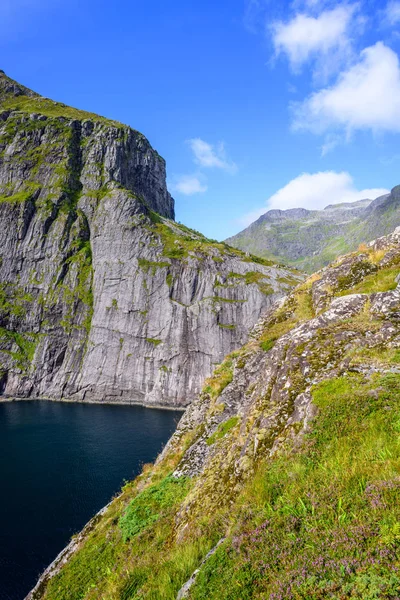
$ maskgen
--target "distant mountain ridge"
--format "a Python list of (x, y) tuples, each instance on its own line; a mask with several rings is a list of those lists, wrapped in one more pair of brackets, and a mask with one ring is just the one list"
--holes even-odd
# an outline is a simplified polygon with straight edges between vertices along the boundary
[(328, 264), (338, 256), (357, 249), (360, 244), (389, 233), (400, 224), (400, 186), (395, 186), (390, 193), (379, 197), (373, 200), (365, 199), (350, 203), (329, 205), (322, 210), (309, 210), (302, 208), (283, 210), (276, 209), (268, 211), (248, 227), (236, 235), (227, 239), (227, 243), (239, 249), (267, 258), (281, 261), (311, 273)]

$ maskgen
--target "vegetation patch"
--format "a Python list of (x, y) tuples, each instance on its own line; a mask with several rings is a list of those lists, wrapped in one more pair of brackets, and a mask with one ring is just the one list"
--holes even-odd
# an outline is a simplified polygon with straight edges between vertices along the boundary
[(20, 95), (21, 96), (11, 97), (2, 101), (2, 106), (3, 110), (11, 110), (24, 112), (29, 114), (34, 113), (41, 114), (52, 118), (63, 117), (69, 119), (84, 120), (89, 119), (106, 123), (114, 126), (120, 128), (124, 127), (120, 122), (109, 120), (96, 114), (70, 107), (62, 103), (56, 102), (52, 100), (38, 96), (33, 97)]
[(190, 480), (184, 477), (179, 478), (175, 478), (170, 475), (157, 484), (153, 485), (146, 489), (132, 500), (125, 512), (120, 518), (119, 523), (124, 541), (127, 541), (140, 533), (160, 518), (162, 511), (173, 506), (183, 500), (189, 490)]
[(239, 421), (239, 417), (234, 416), (225, 421), (219, 425), (217, 429), (206, 441), (207, 445), (212, 445), (218, 440), (222, 438), (232, 429), (237, 425)]
[(397, 598), (400, 587), (400, 446), (398, 442), (400, 427), (400, 374), (390, 374), (366, 380), (359, 376), (348, 376), (324, 382), (314, 389), (313, 397), (319, 413), (302, 451), (278, 456), (271, 462), (261, 464), (256, 475), (246, 486), (240, 500), (231, 511), (231, 518), (238, 521), (230, 538), (204, 565), (190, 594), (191, 600), (221, 599), (240, 600), (253, 598), (321, 600), (325, 598), (372, 600)]
[(239, 352), (234, 352), (227, 356), (221, 365), (218, 366), (214, 371), (212, 376), (206, 380), (203, 392), (209, 394), (213, 400), (217, 399), (225, 388), (233, 380), (233, 361), (238, 356)]
[(154, 276), (157, 270), (158, 269), (167, 267), (171, 266), (169, 262), (155, 261), (150, 261), (146, 259), (140, 258), (138, 260), (139, 267), (143, 269), (146, 273), (150, 270), (151, 270), (151, 274)]
[(162, 343), (162, 341), (161, 339), (151, 338), (146, 338), (146, 341), (151, 344), (155, 346), (157, 346)]
[(379, 292), (385, 292), (396, 289), (397, 285), (395, 279), (400, 273), (399, 267), (394, 267), (396, 268), (381, 269), (376, 272), (366, 276), (362, 281), (350, 288), (342, 291), (336, 295), (340, 296), (358, 293), (363, 293), (367, 294)]
[[(39, 337), (39, 335), (34, 333), (18, 333), (0, 326), (0, 344), (5, 343), (11, 343), (11, 348), (1, 348), (0, 353), (7, 355), (13, 360), (14, 366), (24, 372), (26, 372), (30, 368), (36, 349)], [(12, 349), (14, 344), (17, 349)]]

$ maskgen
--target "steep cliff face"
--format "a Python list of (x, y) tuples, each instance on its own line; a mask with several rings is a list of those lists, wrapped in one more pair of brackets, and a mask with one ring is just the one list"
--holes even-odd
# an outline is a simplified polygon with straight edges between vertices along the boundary
[(398, 442), (400, 387), (400, 227), (393, 234), (377, 240), (310, 277), (283, 300), (277, 302), (254, 327), (249, 342), (226, 358), (182, 417), (177, 430), (154, 466), (147, 466), (137, 480), (125, 486), (121, 494), (78, 535), (44, 575), (28, 600), (175, 598), (242, 600), (246, 598), (294, 599), (299, 598), (395, 598), (399, 589), (400, 451)]
[(400, 189), (397, 185), (388, 195), (373, 199), (327, 206), (324, 210), (307, 210), (303, 209), (273, 210), (267, 212), (243, 231), (228, 239), (227, 243), (243, 250), (253, 252), (258, 255), (291, 264), (310, 273), (328, 264), (338, 256), (357, 249), (358, 245), (388, 234), (400, 224)]
[(244, 343), (249, 329), (269, 305), (299, 280), (299, 275), (212, 242), (174, 222), (174, 203), (166, 187), (165, 163), (140, 133), (115, 122), (43, 98), (0, 74), (0, 393), (14, 396), (60, 398), (84, 401), (133, 402), (179, 406), (189, 403), (213, 368), (229, 352)]

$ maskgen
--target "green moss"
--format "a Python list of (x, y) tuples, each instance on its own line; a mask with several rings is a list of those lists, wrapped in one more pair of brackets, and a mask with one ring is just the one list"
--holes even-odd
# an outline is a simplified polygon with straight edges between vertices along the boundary
[(150, 261), (146, 259), (140, 258), (138, 260), (139, 267), (143, 269), (146, 273), (150, 270), (152, 275), (155, 275), (157, 269), (169, 267), (170, 263), (169, 262), (155, 261)]
[(218, 323), (218, 326), (221, 328), (229, 330), (234, 330), (236, 329), (236, 325), (234, 324), (228, 324)]
[(219, 296), (213, 296), (212, 298), (213, 302), (226, 303), (234, 304), (237, 303), (244, 303), (248, 301), (245, 299), (232, 299), (226, 298)]
[(262, 282), (260, 282), (257, 284), (259, 289), (262, 293), (266, 295), (270, 295), (274, 293), (274, 289), (273, 289), (272, 285)]
[(256, 271), (251, 271), (246, 273), (245, 278), (245, 283), (248, 284), (258, 283), (262, 280), (266, 278), (266, 275)]
[(154, 338), (146, 338), (146, 341), (151, 344), (155, 346), (157, 346), (162, 343), (162, 340)]
[(169, 286), (167, 287), (172, 287), (173, 283), (173, 275), (170, 273), (168, 273), (166, 277), (166, 284)]
[(40, 184), (31, 183), (29, 184), (25, 184), (24, 189), (14, 194), (10, 195), (0, 195), (0, 204), (18, 204), (23, 203), (31, 199), (34, 193), (40, 189)]
[(34, 333), (20, 333), (8, 329), (4, 327), (0, 327), (0, 342), (10, 342), (16, 346), (15, 350), (11, 345), (11, 349), (3, 348), (0, 349), (0, 354), (4, 354), (10, 357), (14, 361), (14, 366), (24, 372), (28, 371), (31, 365), (36, 349), (39, 337), (39, 335)]
[[(69, 269), (73, 269), (76, 273), (76, 282), (74, 286), (61, 284), (60, 288), (62, 291), (64, 300), (68, 308), (67, 312), (63, 317), (61, 324), (66, 332), (70, 333), (75, 327), (81, 327), (89, 334), (91, 327), (94, 300), (93, 297), (93, 278), (92, 255), (91, 245), (89, 240), (78, 239), (70, 246), (73, 253), (65, 262)], [(76, 311), (81, 302), (84, 306), (84, 317), (80, 326), (76, 325)], [(58, 294), (60, 290), (56, 287), (53, 291), (53, 296)]]
[(217, 429), (206, 441), (207, 445), (212, 445), (218, 440), (222, 438), (232, 429), (237, 425), (239, 421), (239, 417), (232, 417), (220, 424)]
[(33, 297), (31, 293), (27, 292), (22, 288), (10, 282), (4, 282), (0, 284), (0, 316), (3, 321), (11, 316), (19, 318), (24, 318), (31, 305), (33, 301)]

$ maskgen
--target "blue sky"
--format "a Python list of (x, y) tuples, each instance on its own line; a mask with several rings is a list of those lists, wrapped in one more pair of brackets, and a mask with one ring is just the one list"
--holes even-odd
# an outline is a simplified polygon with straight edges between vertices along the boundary
[(48, 97), (125, 122), (144, 133), (167, 162), (169, 186), (176, 200), (176, 219), (219, 240), (237, 232), (269, 208), (309, 207), (322, 208), (329, 203), (376, 196), (400, 182), (400, 35), (400, 2), (305, 0), (282, 1), (262, 0), (173, 0), (116, 0), (112, 4), (99, 0), (2, 0), (0, 6), (0, 66), (8, 75)]

